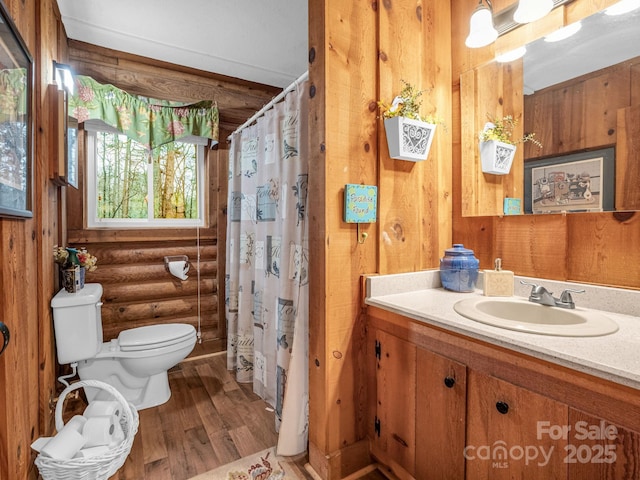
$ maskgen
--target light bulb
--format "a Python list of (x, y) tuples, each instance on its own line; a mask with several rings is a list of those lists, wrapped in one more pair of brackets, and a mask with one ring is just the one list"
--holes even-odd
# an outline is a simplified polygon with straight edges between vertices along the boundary
[(555, 42), (563, 40), (572, 36), (580, 30), (582, 25), (580, 21), (574, 23), (564, 27), (546, 36), (544, 39), (545, 42)]
[(503, 54), (496, 56), (496, 61), (500, 63), (507, 63), (518, 59), (524, 56), (526, 52), (526, 47), (523, 46), (507, 52)]
[(493, 25), (493, 20), (491, 10), (484, 6), (480, 5), (474, 12), (470, 20), (470, 32), (465, 42), (465, 45), (470, 48), (479, 48), (490, 44), (495, 41), (498, 36), (498, 32)]
[(553, 0), (519, 0), (518, 6), (513, 17), (514, 21), (521, 24), (530, 23), (543, 17), (549, 13), (553, 8), (554, 4)]
[(640, 7), (640, 0), (622, 0), (617, 3), (613, 5), (605, 10), (605, 14), (610, 15), (621, 15), (632, 11)]

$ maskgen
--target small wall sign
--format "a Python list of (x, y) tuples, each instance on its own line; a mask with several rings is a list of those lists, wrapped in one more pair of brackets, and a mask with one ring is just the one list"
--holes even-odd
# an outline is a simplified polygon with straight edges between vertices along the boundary
[(504, 199), (503, 211), (505, 215), (518, 215), (522, 213), (522, 206), (521, 208), (522, 200), (519, 198), (510, 198), (508, 197)]
[(346, 184), (344, 192), (345, 196), (344, 209), (344, 221), (348, 223), (375, 223), (377, 215), (377, 186), (350, 184)]

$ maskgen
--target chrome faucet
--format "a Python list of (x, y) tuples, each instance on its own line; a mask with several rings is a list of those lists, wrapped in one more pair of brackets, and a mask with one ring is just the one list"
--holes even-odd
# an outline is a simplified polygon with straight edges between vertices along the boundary
[(543, 305), (552, 306), (569, 309), (575, 309), (575, 304), (570, 293), (584, 293), (586, 290), (580, 290), (566, 289), (561, 293), (560, 298), (557, 298), (543, 286), (526, 282), (521, 280), (520, 283), (524, 285), (531, 286), (532, 288), (529, 298), (529, 301)]

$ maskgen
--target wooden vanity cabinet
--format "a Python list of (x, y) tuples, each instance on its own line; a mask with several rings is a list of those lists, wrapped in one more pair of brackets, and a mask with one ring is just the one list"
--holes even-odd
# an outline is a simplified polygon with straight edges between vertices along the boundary
[(367, 308), (367, 380), (369, 436), (371, 455), (401, 480), (453, 480), (510, 479), (514, 478), (567, 480), (640, 480), (640, 392), (634, 389), (419, 322), (372, 306)]
[(415, 425), (416, 433), (416, 479), (431, 480), (453, 478), (464, 478), (465, 461), (462, 454), (465, 444), (467, 370), (466, 365), (418, 347), (417, 352), (416, 398), (417, 412)]
[(371, 429), (370, 434), (374, 451), (413, 476), (415, 476), (415, 454), (416, 382), (416, 346), (382, 331), (375, 331), (370, 337), (370, 345), (374, 347), (372, 361), (368, 363), (374, 367), (373, 375), (375, 389), (372, 394), (375, 402), (370, 424)]
[[(570, 407), (569, 412), (569, 424), (575, 430), (569, 436), (569, 443), (566, 454), (566, 460), (568, 467), (568, 480), (576, 480), (594, 479), (603, 480), (633, 480), (640, 479), (640, 433), (615, 425), (603, 418), (590, 415)], [(579, 432), (576, 427), (582, 427)]]
[(564, 404), (488, 375), (470, 370), (468, 377), (467, 402), (468, 406), (467, 427), (467, 443), (465, 454), (467, 473), (466, 478), (475, 480), (488, 479), (494, 480), (520, 478), (531, 480), (566, 479), (567, 466), (564, 462), (567, 439), (559, 435), (556, 441), (547, 433), (551, 426), (566, 426), (568, 418), (568, 406)]
[(368, 333), (369, 344), (372, 348), (375, 361), (369, 362), (370, 392), (374, 401), (370, 403), (373, 413), (370, 432), (372, 453), (402, 478), (413, 478), (425, 480), (443, 478), (464, 478), (464, 458), (462, 454), (465, 443), (466, 369), (464, 365), (428, 351), (381, 330), (370, 329)]

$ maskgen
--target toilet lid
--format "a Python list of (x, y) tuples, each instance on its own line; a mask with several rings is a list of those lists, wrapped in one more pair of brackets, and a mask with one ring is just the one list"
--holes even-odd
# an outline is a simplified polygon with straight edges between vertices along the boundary
[(173, 323), (140, 327), (127, 330), (121, 332), (118, 337), (118, 342), (121, 351), (136, 351), (162, 347), (181, 342), (196, 334), (193, 326), (188, 324), (181, 324)]

